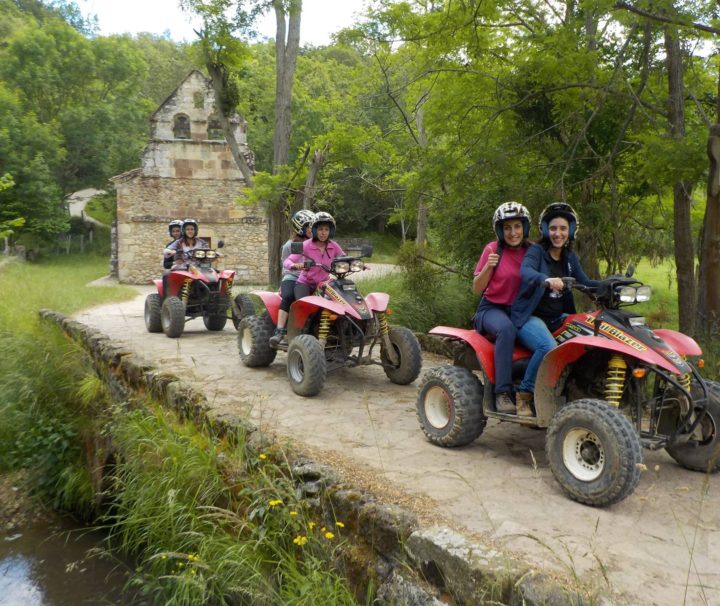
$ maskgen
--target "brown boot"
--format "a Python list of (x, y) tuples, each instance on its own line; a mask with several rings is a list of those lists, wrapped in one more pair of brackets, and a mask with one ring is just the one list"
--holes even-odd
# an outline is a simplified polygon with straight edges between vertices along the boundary
[(525, 417), (534, 417), (535, 415), (532, 408), (533, 400), (533, 393), (525, 392), (517, 392), (516, 394), (517, 412), (518, 416)]
[(496, 411), (501, 413), (510, 414), (516, 414), (516, 408), (514, 404), (510, 395), (506, 393), (501, 393), (495, 395), (495, 401)]

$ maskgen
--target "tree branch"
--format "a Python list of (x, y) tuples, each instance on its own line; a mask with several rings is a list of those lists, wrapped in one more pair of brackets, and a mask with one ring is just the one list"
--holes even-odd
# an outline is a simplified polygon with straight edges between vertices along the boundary
[(674, 18), (658, 15), (634, 6), (626, 2), (621, 1), (615, 3), (615, 8), (628, 11), (637, 15), (645, 17), (658, 22), (693, 28), (702, 31), (713, 34), (720, 34), (720, 29), (700, 23), (678, 18)]

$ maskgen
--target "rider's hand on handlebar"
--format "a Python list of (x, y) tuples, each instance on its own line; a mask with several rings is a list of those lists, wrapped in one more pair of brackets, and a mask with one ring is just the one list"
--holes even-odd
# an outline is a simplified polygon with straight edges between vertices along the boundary
[(316, 265), (315, 261), (309, 260), (301, 264), (301, 269), (308, 269)]
[(565, 288), (565, 284), (561, 278), (553, 277), (549, 277), (551, 278), (546, 278), (545, 282), (548, 288), (557, 291), (561, 291)]

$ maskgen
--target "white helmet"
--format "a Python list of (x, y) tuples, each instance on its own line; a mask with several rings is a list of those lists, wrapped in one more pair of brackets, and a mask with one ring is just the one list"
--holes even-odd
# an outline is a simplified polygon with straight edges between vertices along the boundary
[(292, 216), (291, 222), (294, 232), (300, 236), (305, 236), (305, 229), (308, 224), (312, 224), (315, 218), (315, 213), (306, 209), (301, 209)]
[(313, 239), (317, 239), (317, 229), (318, 225), (323, 224), (328, 224), (330, 228), (329, 238), (331, 239), (334, 237), (335, 231), (336, 226), (334, 218), (329, 213), (320, 211), (322, 212), (315, 213), (315, 217), (312, 223), (312, 233)]
[(526, 239), (529, 235), (530, 227), (530, 216), (529, 212), (525, 206), (515, 201), (510, 201), (502, 204), (496, 209), (493, 215), (493, 225), (497, 238), (502, 241), (503, 239), (503, 229), (502, 225), (504, 221), (513, 219), (520, 220), (523, 226), (523, 235)]

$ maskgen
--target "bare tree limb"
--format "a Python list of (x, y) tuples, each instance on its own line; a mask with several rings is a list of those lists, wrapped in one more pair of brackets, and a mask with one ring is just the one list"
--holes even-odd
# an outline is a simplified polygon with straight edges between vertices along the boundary
[(680, 18), (673, 18), (655, 14), (637, 7), (627, 2), (616, 2), (615, 7), (619, 9), (626, 10), (632, 13), (663, 23), (676, 25), (684, 27), (688, 27), (716, 35), (720, 33), (720, 29), (701, 23), (691, 21)]

